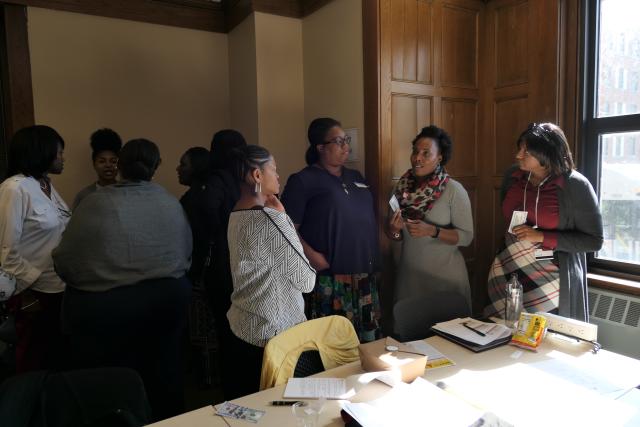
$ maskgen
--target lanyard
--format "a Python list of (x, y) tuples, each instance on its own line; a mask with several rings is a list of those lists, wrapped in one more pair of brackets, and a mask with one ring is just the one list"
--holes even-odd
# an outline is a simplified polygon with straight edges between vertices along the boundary
[[(535, 221), (535, 225), (533, 228), (537, 229), (538, 227), (537, 215), (540, 191), (540, 187), (549, 179), (551, 175), (550, 174), (542, 180), (537, 186), (537, 191), (535, 205), (534, 215)], [(531, 176), (531, 172), (529, 172), (528, 178), (524, 188), (523, 207), (523, 211), (526, 211), (526, 193), (529, 182)]]

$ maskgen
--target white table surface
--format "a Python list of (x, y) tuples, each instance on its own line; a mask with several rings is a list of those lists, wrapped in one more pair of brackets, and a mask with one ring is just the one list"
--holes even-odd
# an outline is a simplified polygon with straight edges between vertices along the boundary
[[(477, 354), (437, 336), (425, 340), (454, 361), (456, 365), (427, 370), (422, 377), (434, 383), (441, 381), (448, 386), (447, 390), (473, 406), (496, 414), (514, 425), (592, 425), (609, 426), (636, 425), (640, 408), (615, 400), (622, 393), (614, 393), (605, 398), (589, 388), (591, 377), (617, 379), (633, 386), (640, 385), (640, 361), (604, 350), (593, 355), (590, 345), (553, 337), (546, 337), (536, 353), (507, 345)], [(257, 424), (226, 418), (229, 426), (283, 427), (296, 425), (290, 407), (269, 407), (268, 402), (282, 399), (283, 385), (234, 400), (236, 404), (267, 411)], [(207, 427), (228, 425), (216, 413), (211, 405), (153, 424), (154, 427)], [(572, 367), (589, 368), (575, 381), (588, 383), (579, 385), (553, 376), (541, 368), (540, 362), (552, 363), (559, 360)], [(320, 417), (320, 426), (344, 426), (340, 413), (340, 401), (327, 401)], [(375, 380), (366, 385), (350, 401), (365, 402), (381, 396), (391, 388)], [(363, 373), (359, 361), (317, 374), (326, 377), (345, 377)], [(428, 411), (428, 401), (424, 407)]]

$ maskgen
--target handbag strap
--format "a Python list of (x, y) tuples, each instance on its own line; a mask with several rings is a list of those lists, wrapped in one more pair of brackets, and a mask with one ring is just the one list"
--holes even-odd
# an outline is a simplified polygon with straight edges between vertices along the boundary
[(299, 251), (296, 247), (290, 240), (286, 234), (278, 225), (272, 217), (263, 209), (262, 211), (276, 228), (288, 243), (291, 247), (298, 255), (303, 260), (304, 260), (306, 265), (313, 271), (313, 269), (309, 263), (308, 259), (302, 254)]

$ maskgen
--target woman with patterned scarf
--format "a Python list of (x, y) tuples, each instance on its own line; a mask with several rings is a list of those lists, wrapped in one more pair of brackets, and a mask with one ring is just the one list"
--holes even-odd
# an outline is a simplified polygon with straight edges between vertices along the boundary
[(467, 193), (463, 186), (448, 175), (444, 166), (450, 160), (452, 152), (452, 142), (449, 136), (444, 130), (432, 125), (422, 129), (412, 142), (411, 167), (399, 180), (393, 193), (401, 208), (390, 214), (387, 231), (390, 238), (402, 242), (402, 250), (395, 283), (395, 301), (419, 297), (428, 297), (440, 291), (452, 291), (463, 295), (470, 306), (470, 285), (464, 259), (458, 247), (469, 245), (473, 238), (473, 224), (470, 201)]

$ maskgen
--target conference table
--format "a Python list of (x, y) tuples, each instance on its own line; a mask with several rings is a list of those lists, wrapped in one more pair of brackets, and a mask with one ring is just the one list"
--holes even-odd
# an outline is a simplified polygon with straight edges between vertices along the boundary
[[(456, 363), (452, 365), (426, 370), (422, 378), (445, 387), (446, 392), (483, 411), (490, 412), (513, 425), (560, 426), (640, 426), (640, 390), (634, 387), (640, 386), (640, 361), (602, 349), (594, 355), (591, 345), (557, 336), (547, 335), (536, 352), (505, 345), (478, 354), (438, 336), (427, 338), (426, 342)], [(236, 404), (265, 411), (265, 415), (255, 424), (245, 421), (217, 416), (213, 406), (208, 406), (153, 424), (154, 427), (193, 427), (234, 426), (283, 427), (297, 425), (290, 407), (269, 406), (269, 402), (282, 399), (285, 384), (234, 400)], [(389, 392), (391, 387), (378, 381), (373, 381), (360, 388), (350, 402), (368, 402)], [(341, 401), (327, 400), (320, 415), (319, 426), (345, 426), (340, 415)], [(358, 361), (315, 375), (319, 377), (345, 378), (365, 374)], [(424, 402), (425, 411), (429, 411), (429, 402)]]

